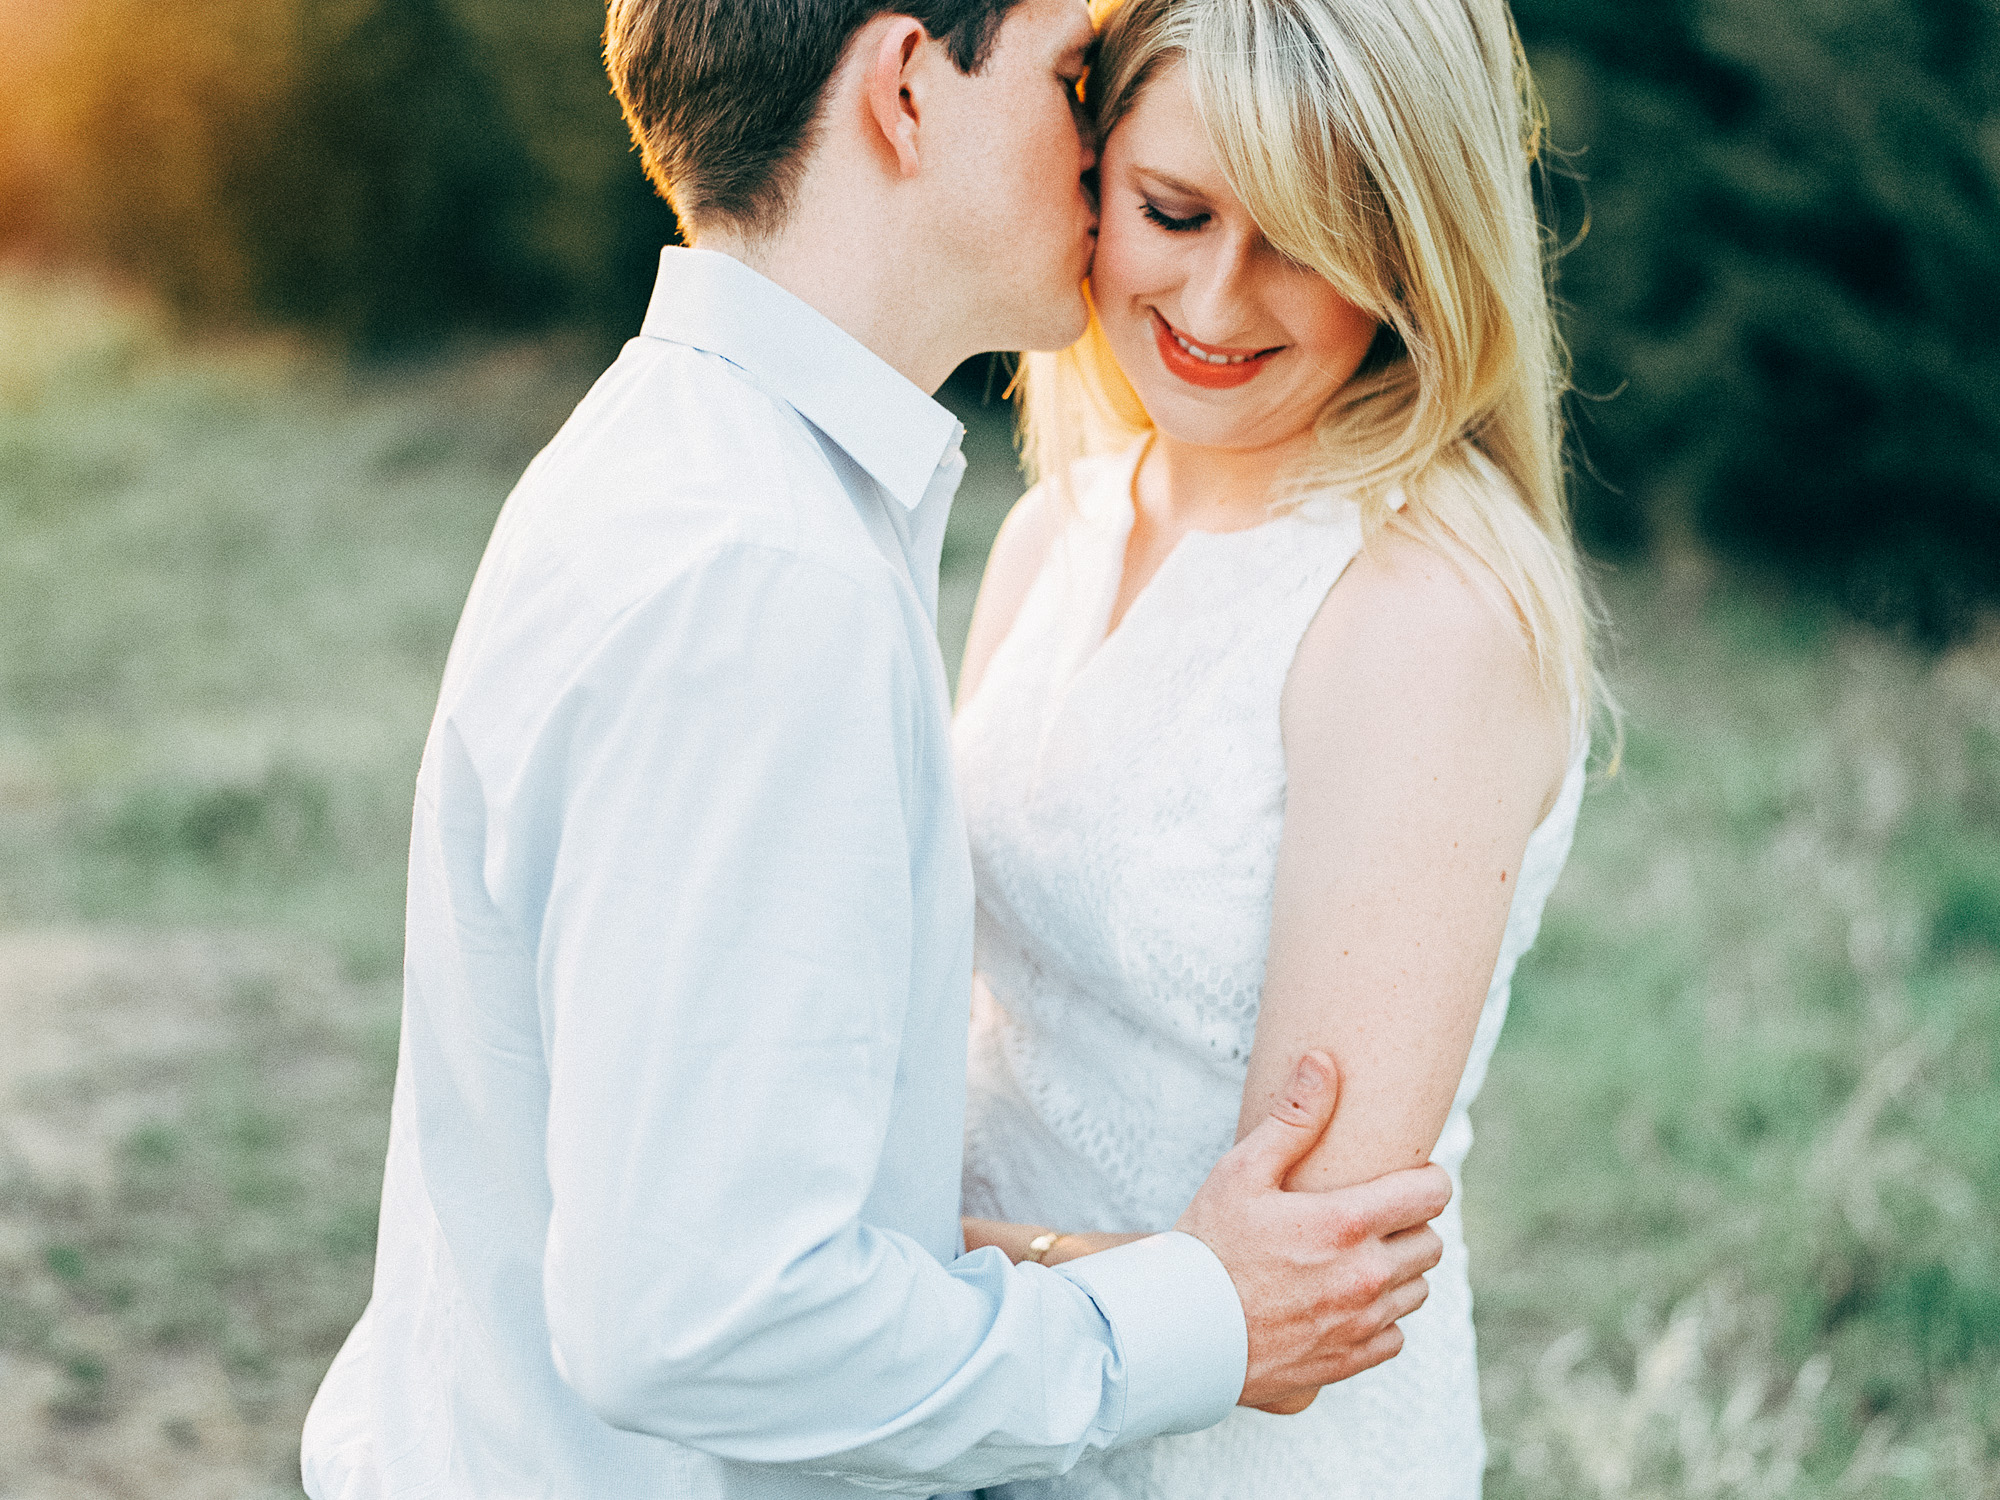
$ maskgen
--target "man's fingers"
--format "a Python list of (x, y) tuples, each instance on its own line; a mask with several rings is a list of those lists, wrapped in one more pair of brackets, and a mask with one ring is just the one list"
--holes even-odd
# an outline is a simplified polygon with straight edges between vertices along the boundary
[(1422, 1228), (1444, 1210), (1452, 1194), (1450, 1176), (1432, 1163), (1420, 1167), (1396, 1171), (1364, 1183), (1323, 1193), (1298, 1195), (1331, 1220), (1336, 1241), (1350, 1246), (1372, 1238), (1386, 1239), (1406, 1231)]
[(1272, 1118), (1298, 1128), (1321, 1133), (1331, 1120), (1338, 1100), (1338, 1072), (1330, 1057), (1325, 1052), (1314, 1050), (1302, 1055), (1286, 1088), (1273, 1103), (1270, 1113)]
[(1259, 1184), (1278, 1189), (1293, 1167), (1317, 1145), (1334, 1113), (1339, 1093), (1338, 1073), (1329, 1055), (1315, 1050), (1304, 1054), (1266, 1119), (1234, 1148), (1238, 1167)]
[(1427, 1224), (1388, 1236), (1384, 1242), (1399, 1259), (1400, 1263), (1410, 1266), (1415, 1274), (1424, 1274), (1435, 1268), (1442, 1260), (1443, 1241), (1434, 1228)]
[(1428, 1284), (1420, 1275), (1390, 1288), (1380, 1300), (1379, 1312), (1385, 1324), (1392, 1324), (1418, 1310), (1428, 1298), (1429, 1292)]
[(1403, 1347), (1404, 1337), (1400, 1329), (1392, 1323), (1354, 1353), (1351, 1375), (1379, 1365), (1396, 1356)]
[(1389, 1236), (1381, 1242), (1385, 1255), (1382, 1263), (1387, 1269), (1385, 1284), (1392, 1285), (1426, 1274), (1442, 1261), (1443, 1242), (1433, 1227), (1426, 1225)]

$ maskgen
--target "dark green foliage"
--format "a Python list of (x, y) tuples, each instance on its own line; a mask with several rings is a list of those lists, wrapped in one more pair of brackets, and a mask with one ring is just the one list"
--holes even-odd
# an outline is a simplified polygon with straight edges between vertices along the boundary
[(318, 0), (303, 9), (298, 81), (236, 187), (260, 310), (282, 319), (319, 325), (372, 348), (428, 343), (470, 322), (515, 325), (533, 321), (555, 294), (551, 274), (524, 242), (522, 228), (540, 187), (511, 122), (441, 0), (396, 0), (360, 11)]
[(1580, 484), (1580, 524), (1595, 546), (1622, 550), (1696, 535), (1750, 561), (1781, 565), (1870, 619), (1908, 625), (1930, 640), (1959, 633), (1981, 600), (2000, 599), (2000, 13), (1986, 0), (1684, 0), (1616, 7), (1596, 0), (1518, 0), (1516, 10), (1574, 178), (1555, 182), (1556, 219), (1569, 236), (1587, 230), (1561, 271), (1580, 388), (1608, 399), (1578, 403), (1582, 448), (1597, 476)]
[(19, 76), (0, 58), (0, 243), (15, 239), (97, 259), (141, 278), (199, 321), (301, 325), (361, 352), (423, 349), (458, 331), (578, 324), (621, 338), (636, 326), (659, 247), (673, 236), (672, 216), (647, 188), (598, 64), (600, 0), (530, 6), (521, 0), (205, 0), (167, 8), (132, 0), (80, 3), (68, 35)]
[(1947, 952), (1978, 946), (2000, 954), (2000, 819), (1985, 825), (1955, 822), (1948, 813), (1939, 813), (1912, 831), (1899, 852), (1912, 884), (1930, 895), (1932, 942)]
[[(2000, 18), (1989, 0), (1517, 0), (1516, 12), (1553, 114), (1559, 161), (1549, 203), (1556, 233), (1577, 242), (1560, 275), (1579, 386), (1579, 522), (1590, 545), (1609, 554), (1700, 543), (1794, 575), (1862, 616), (1947, 640), (2000, 592)], [(600, 0), (79, 0), (70, 36), (17, 79), (0, 18), (0, 242), (23, 237), (109, 259), (208, 321), (281, 320), (329, 333), (362, 351), (422, 347), (455, 330), (571, 323), (617, 339), (634, 329), (671, 216), (647, 188), (602, 74)]]

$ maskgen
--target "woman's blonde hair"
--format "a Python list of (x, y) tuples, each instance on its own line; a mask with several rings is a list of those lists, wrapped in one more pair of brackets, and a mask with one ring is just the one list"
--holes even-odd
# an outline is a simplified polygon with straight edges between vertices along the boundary
[[(1567, 377), (1554, 324), (1532, 178), (1542, 119), (1505, 0), (1094, 0), (1102, 35), (1085, 94), (1104, 140), (1162, 68), (1180, 63), (1226, 179), (1275, 249), (1317, 272), (1381, 325), (1366, 361), (1319, 415), (1316, 467), (1278, 502), (1296, 504), (1306, 490), (1335, 485), (1360, 502), (1368, 536), (1389, 524), (1490, 569), (1521, 621), (1544, 681), (1587, 713), (1598, 697), (1588, 608), (1564, 498), (1560, 405)], [(1085, 336), (1063, 353), (1028, 355), (1022, 374), (1025, 453), (1032, 475), (1059, 480), (1076, 457), (1124, 448), (1152, 423), (1116, 364), (1094, 313)]]

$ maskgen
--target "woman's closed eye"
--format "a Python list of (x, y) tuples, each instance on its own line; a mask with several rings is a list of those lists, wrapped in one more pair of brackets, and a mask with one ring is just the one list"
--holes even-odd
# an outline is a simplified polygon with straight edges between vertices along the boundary
[(1149, 221), (1168, 232), (1182, 233), (1200, 229), (1212, 216), (1204, 211), (1198, 211), (1183, 217), (1176, 217), (1168, 213), (1149, 199), (1143, 199), (1141, 211)]

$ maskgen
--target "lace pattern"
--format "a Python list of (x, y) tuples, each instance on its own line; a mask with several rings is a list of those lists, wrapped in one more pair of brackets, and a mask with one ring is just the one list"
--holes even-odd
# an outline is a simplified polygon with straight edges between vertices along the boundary
[[(1261, 991), (1286, 787), (1279, 719), (1281, 691), (1302, 634), (1362, 541), (1357, 507), (1327, 498), (1245, 532), (1187, 535), (1107, 636), (1130, 526), (1133, 452), (1084, 462), (1071, 475), (1076, 504), (954, 734), (979, 894), (965, 1189), (968, 1214), (1100, 1230), (1158, 1229), (1173, 1222), (1234, 1136)], [(1293, 1495), (1459, 1499), (1478, 1495), (1483, 1453), (1465, 1253), (1455, 1204), (1439, 1225), (1448, 1245), (1425, 1308), (1404, 1323), (1406, 1351), (1388, 1365), (1327, 1390), (1304, 1416), (1281, 1419), (1241, 1410), (1208, 1432), (1139, 1442), (1089, 1461), (1064, 1479), (994, 1491), (996, 1496), (1256, 1500)], [(1566, 856), (1583, 785), (1580, 754), (1554, 808), (1531, 838), (1471, 1056), (1435, 1158), (1455, 1175), (1472, 1140), (1467, 1114), (1504, 1020), (1509, 982)]]

